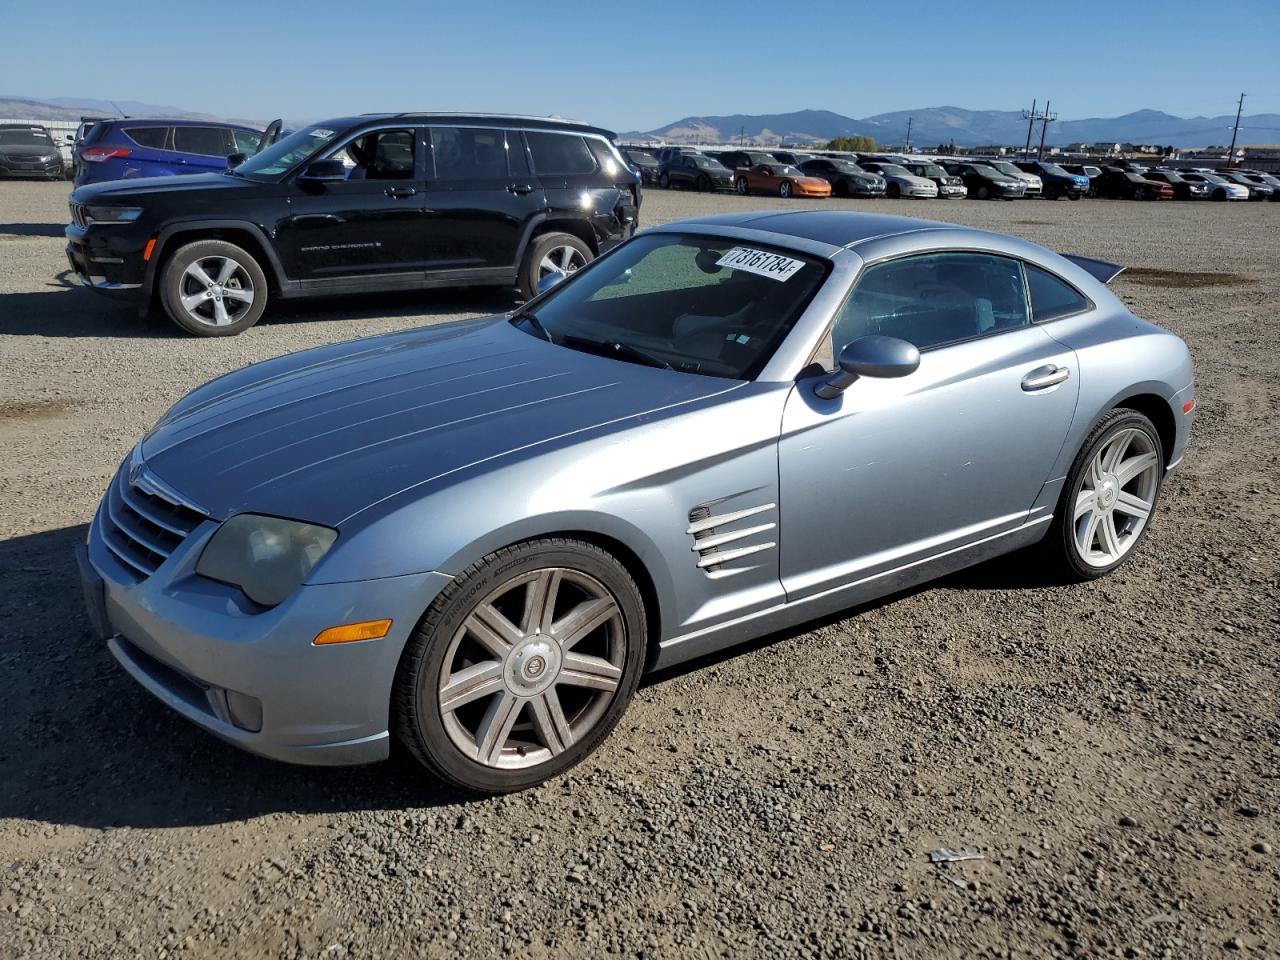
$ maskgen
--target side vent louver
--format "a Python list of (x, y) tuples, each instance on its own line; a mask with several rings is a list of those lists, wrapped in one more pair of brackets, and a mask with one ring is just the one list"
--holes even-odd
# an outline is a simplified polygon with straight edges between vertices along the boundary
[(692, 550), (698, 554), (697, 567), (710, 574), (719, 571), (725, 564), (776, 548), (776, 540), (768, 538), (776, 528), (776, 504), (772, 503), (716, 514), (712, 513), (712, 506), (720, 506), (721, 501), (710, 505), (698, 505), (690, 511), (687, 533), (693, 537)]

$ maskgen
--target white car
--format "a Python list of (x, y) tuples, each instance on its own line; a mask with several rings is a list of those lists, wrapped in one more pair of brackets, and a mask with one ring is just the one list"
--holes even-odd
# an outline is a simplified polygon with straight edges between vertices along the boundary
[(938, 194), (938, 185), (931, 180), (913, 174), (904, 167), (896, 163), (876, 161), (866, 161), (859, 164), (863, 169), (882, 176), (886, 181), (886, 196), (890, 198), (908, 197), (923, 198), (936, 198)]
[(1037, 175), (1029, 173), (1019, 168), (1011, 162), (1003, 160), (987, 160), (987, 164), (1010, 177), (1023, 181), (1026, 185), (1025, 197), (1040, 197), (1043, 192), (1043, 183), (1041, 178)]
[(1208, 199), (1223, 201), (1228, 200), (1249, 200), (1250, 192), (1248, 188), (1240, 184), (1229, 181), (1207, 170), (1196, 170), (1189, 172), (1179, 171), (1179, 175), (1189, 182), (1206, 184)]

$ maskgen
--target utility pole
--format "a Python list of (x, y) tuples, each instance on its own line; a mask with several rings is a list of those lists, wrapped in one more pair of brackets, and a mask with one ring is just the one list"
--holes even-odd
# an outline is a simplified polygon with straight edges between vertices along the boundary
[(1037, 159), (1042, 161), (1043, 157), (1044, 147), (1047, 124), (1057, 119), (1057, 115), (1049, 111), (1050, 102), (1047, 100), (1045, 109), (1041, 117), (1042, 123), (1042, 129)]
[(1235, 161), (1235, 150), (1242, 111), (1243, 101), (1246, 94), (1242, 92), (1239, 99), (1237, 113), (1227, 160), (1228, 167), (1234, 166)]
[(911, 146), (911, 133), (913, 121), (913, 117), (909, 117), (906, 138), (905, 151), (910, 154)]
[(1033, 99), (1033, 105), (1030, 112), (1023, 111), (1023, 118), (1028, 121), (1028, 125), (1026, 143), (1024, 150), (1024, 160), (1029, 159), (1030, 144), (1032, 135), (1032, 131), (1035, 120), (1037, 119), (1036, 108), (1037, 101)]

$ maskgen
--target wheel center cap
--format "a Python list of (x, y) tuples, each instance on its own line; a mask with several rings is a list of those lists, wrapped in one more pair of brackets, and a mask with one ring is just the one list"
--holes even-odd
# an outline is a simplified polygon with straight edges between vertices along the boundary
[(524, 697), (535, 696), (543, 692), (553, 684), (560, 672), (561, 658), (559, 646), (553, 641), (539, 634), (516, 645), (507, 657), (504, 670), (506, 684), (513, 694)]
[(1099, 499), (1102, 505), (1107, 508), (1114, 506), (1118, 496), (1119, 484), (1113, 476), (1109, 476), (1104, 479), (1099, 491)]

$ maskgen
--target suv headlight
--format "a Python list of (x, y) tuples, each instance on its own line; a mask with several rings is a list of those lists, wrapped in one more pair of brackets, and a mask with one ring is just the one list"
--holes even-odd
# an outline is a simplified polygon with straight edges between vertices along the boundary
[(106, 223), (132, 222), (137, 220), (143, 209), (139, 207), (91, 206), (86, 206), (83, 211), (87, 223), (99, 222)]
[(255, 514), (240, 514), (229, 519), (216, 531), (204, 549), (196, 565), (196, 572), (205, 577), (239, 587), (253, 601), (263, 606), (275, 606), (284, 600), (296, 589), (332, 546), (338, 535), (336, 530), (314, 524)]

